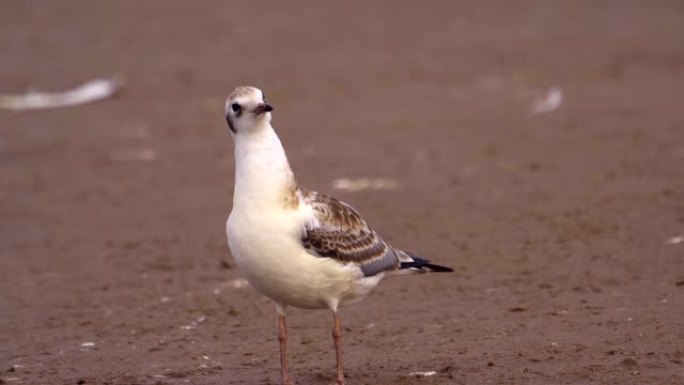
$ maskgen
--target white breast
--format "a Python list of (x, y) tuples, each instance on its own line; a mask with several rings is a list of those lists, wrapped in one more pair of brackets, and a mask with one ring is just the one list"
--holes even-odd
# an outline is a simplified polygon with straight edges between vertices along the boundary
[(266, 125), (246, 134), (240, 133), (236, 135), (236, 172), (233, 208), (226, 225), (229, 247), (239, 270), (255, 288), (278, 303), (303, 308), (337, 308), (338, 304), (358, 300), (370, 291), (383, 276), (364, 278), (359, 268), (353, 265), (344, 265), (332, 259), (319, 257), (308, 253), (301, 242), (305, 224), (313, 219), (312, 209), (301, 202), (295, 207), (294, 201), (285, 199), (293, 192), (294, 178), (280, 141), (270, 125)]
[(300, 220), (296, 215), (283, 213), (264, 215), (233, 210), (227, 222), (228, 242), (237, 267), (250, 283), (263, 294), (281, 304), (304, 308), (325, 308), (340, 302), (344, 298), (352, 296), (355, 291), (355, 281), (359, 278), (357, 269), (344, 266), (330, 259), (317, 257), (310, 254), (302, 247), (300, 239), (293, 224)]

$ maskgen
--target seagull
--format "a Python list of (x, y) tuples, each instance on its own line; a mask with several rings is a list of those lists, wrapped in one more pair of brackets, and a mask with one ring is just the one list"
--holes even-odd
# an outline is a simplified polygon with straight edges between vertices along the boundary
[(305, 309), (330, 309), (333, 317), (333, 337), (336, 356), (336, 384), (344, 385), (340, 320), (337, 312), (341, 306), (362, 300), (385, 276), (409, 273), (452, 272), (451, 268), (434, 264), (427, 260), (391, 246), (376, 233), (353, 207), (337, 199), (306, 189), (298, 184), (280, 140), (271, 124), (273, 107), (266, 102), (263, 92), (256, 87), (237, 87), (228, 97), (225, 104), (225, 117), (235, 143), (235, 180), (232, 210), (226, 224), (228, 244), (238, 270), (254, 288), (274, 302), (278, 317), (278, 336), (280, 351), (281, 385), (293, 385), (288, 372), (286, 310), (288, 306)]

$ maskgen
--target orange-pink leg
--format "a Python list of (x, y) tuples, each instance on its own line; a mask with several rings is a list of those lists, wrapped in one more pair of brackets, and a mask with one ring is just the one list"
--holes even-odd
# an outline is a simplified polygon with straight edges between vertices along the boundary
[(281, 385), (291, 385), (293, 384), (289, 377), (287, 359), (287, 328), (285, 316), (279, 313), (279, 329), (278, 338), (280, 345), (281, 374)]
[(344, 378), (342, 360), (342, 344), (340, 323), (338, 315), (336, 311), (333, 311), (334, 328), (332, 334), (334, 341), (335, 348), (336, 352), (336, 358), (337, 378), (336, 385), (344, 385)]

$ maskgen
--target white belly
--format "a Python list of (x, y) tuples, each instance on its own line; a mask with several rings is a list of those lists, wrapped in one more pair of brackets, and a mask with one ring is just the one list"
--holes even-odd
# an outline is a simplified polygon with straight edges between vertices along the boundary
[(260, 215), (253, 215), (233, 210), (227, 222), (227, 231), (229, 247), (239, 270), (256, 289), (279, 304), (311, 309), (324, 308), (336, 308), (338, 303), (351, 302), (359, 299), (369, 291), (364, 289), (370, 282), (361, 277), (359, 269), (351, 265), (343, 265), (331, 259), (317, 257), (307, 253), (301, 245), (299, 223), (292, 215), (269, 215), (267, 219)]

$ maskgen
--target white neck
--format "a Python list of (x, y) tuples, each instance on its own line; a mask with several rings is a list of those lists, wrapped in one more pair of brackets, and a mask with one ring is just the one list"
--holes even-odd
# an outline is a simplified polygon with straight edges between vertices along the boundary
[(233, 207), (268, 206), (282, 204), (287, 195), (296, 185), (295, 179), (288, 162), (285, 152), (279, 139), (269, 122), (265, 122), (249, 131), (240, 133), (235, 136), (235, 160), (236, 168)]

